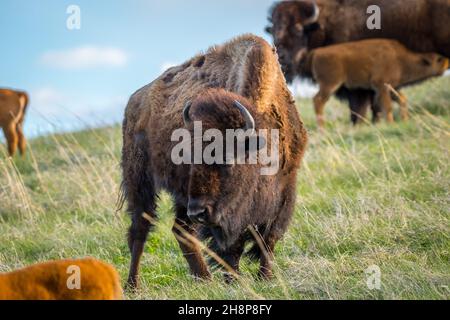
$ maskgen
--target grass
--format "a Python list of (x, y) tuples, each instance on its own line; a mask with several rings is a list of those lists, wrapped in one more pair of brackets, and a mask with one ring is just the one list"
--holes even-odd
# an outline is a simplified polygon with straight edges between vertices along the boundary
[[(298, 198), (294, 219), (286, 236), (276, 249), (276, 279), (262, 283), (253, 278), (258, 266), (244, 259), (241, 280), (228, 286), (216, 272), (211, 283), (196, 282), (189, 275), (187, 265), (171, 232), (173, 216), (170, 198), (164, 194), (159, 204), (160, 224), (149, 240), (141, 266), (143, 287), (139, 293), (126, 297), (133, 299), (450, 299), (450, 174), (449, 170), (450, 132), (450, 76), (405, 91), (411, 102), (412, 120), (406, 123), (365, 125), (354, 128), (348, 124), (348, 108), (334, 100), (327, 106), (328, 127), (322, 135), (316, 129), (310, 100), (299, 101), (299, 110), (310, 132), (310, 144), (298, 180)], [(94, 256), (114, 264), (125, 281), (128, 269), (129, 255), (125, 239), (129, 218), (122, 212), (114, 213), (120, 178), (120, 161), (121, 137), (120, 126), (74, 133), (46, 136), (32, 140), (27, 158), (11, 160), (6, 157), (4, 146), (0, 147), (0, 271), (4, 272), (43, 260)], [(365, 269), (373, 265), (379, 266), (381, 273), (381, 290), (369, 290)]]

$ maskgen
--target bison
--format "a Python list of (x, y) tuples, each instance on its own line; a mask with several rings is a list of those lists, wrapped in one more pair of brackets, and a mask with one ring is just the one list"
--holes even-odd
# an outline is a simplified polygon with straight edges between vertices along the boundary
[[(269, 18), (271, 24), (266, 30), (272, 34), (284, 72), (289, 82), (297, 75), (308, 77), (298, 69), (301, 59), (307, 51), (319, 47), (346, 42), (362, 40), (368, 38), (386, 38), (398, 40), (411, 50), (419, 52), (436, 52), (450, 58), (450, 29), (447, 24), (450, 19), (450, 0), (323, 0), (311, 1), (284, 1), (276, 3), (271, 10)], [(349, 90), (343, 88), (339, 92), (339, 97), (348, 98), (354, 123), (358, 122), (359, 115), (364, 115), (373, 98), (374, 93), (369, 90)], [(376, 4), (381, 10), (381, 29), (372, 30), (367, 27), (368, 7)], [(374, 120), (378, 119), (379, 110), (374, 107)]]
[(26, 268), (8, 273), (0, 274), (0, 300), (122, 300), (122, 290), (119, 276), (115, 268), (103, 262), (90, 258), (87, 259), (52, 261), (34, 265)]
[[(295, 102), (288, 89), (274, 49), (264, 40), (252, 35), (243, 35), (219, 46), (212, 47), (204, 54), (198, 55), (181, 65), (169, 69), (158, 78), (132, 95), (126, 109), (123, 127), (123, 147), (122, 158), (123, 180), (122, 187), (123, 201), (127, 200), (132, 222), (128, 235), (128, 242), (131, 253), (131, 262), (128, 283), (131, 288), (138, 287), (138, 267), (148, 234), (156, 220), (156, 199), (159, 192), (164, 189), (171, 194), (174, 202), (175, 220), (173, 231), (193, 275), (198, 278), (210, 279), (210, 272), (201, 252), (201, 243), (195, 239), (205, 240), (216, 255), (234, 271), (238, 271), (240, 259), (247, 243), (253, 242), (254, 246), (250, 253), (260, 258), (260, 276), (272, 277), (272, 253), (275, 245), (285, 232), (293, 213), (296, 196), (296, 178), (307, 140), (307, 134), (297, 112)], [(245, 156), (250, 157), (262, 148), (272, 150), (276, 142), (265, 138), (258, 133), (260, 129), (279, 130), (278, 149), (276, 155), (279, 160), (279, 171), (269, 175), (262, 175), (263, 164), (233, 164), (218, 161), (208, 164), (200, 162), (175, 164), (172, 153), (177, 144), (172, 138), (174, 132), (183, 128), (192, 134), (198, 121), (206, 128), (221, 133), (231, 129), (240, 129), (248, 134), (245, 139)], [(249, 148), (251, 140), (256, 142), (257, 148)]]
[(26, 141), (23, 131), (23, 125), (29, 99), (27, 94), (24, 92), (7, 89), (0, 89), (0, 125), (2, 128), (7, 141), (8, 148), (8, 152), (11, 157), (15, 155), (17, 149), (18, 147), (22, 155), (25, 155)]
[[(396, 40), (378, 39), (365, 40), (334, 45), (313, 50), (308, 54), (303, 66), (313, 77), (318, 84), (320, 89), (314, 100), (315, 109), (319, 126), (322, 127), (324, 121), (323, 117), (324, 107), (330, 96), (343, 86), (350, 89), (360, 88), (373, 90), (376, 94), (375, 102), (384, 112), (389, 123), (394, 121), (391, 98), (391, 87), (397, 89), (434, 76), (441, 76), (447, 69), (449, 65), (449, 60), (441, 55), (433, 53), (416, 53), (409, 50)], [(399, 92), (396, 97), (400, 103), (402, 120), (406, 120), (408, 116), (406, 98)]]

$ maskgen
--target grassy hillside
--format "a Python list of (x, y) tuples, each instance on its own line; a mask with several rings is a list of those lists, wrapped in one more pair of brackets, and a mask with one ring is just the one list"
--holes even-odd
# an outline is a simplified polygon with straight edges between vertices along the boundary
[[(293, 222), (285, 238), (276, 248), (276, 280), (262, 283), (253, 279), (258, 266), (244, 259), (241, 279), (233, 285), (226, 285), (217, 272), (212, 283), (197, 282), (188, 275), (187, 265), (170, 230), (173, 217), (170, 198), (163, 194), (159, 208), (161, 221), (156, 231), (150, 237), (142, 263), (143, 290), (129, 298), (162, 299), (233, 299), (237, 298), (314, 299), (450, 299), (450, 181), (449, 162), (450, 140), (450, 76), (405, 91), (411, 100), (413, 118), (408, 123), (369, 125), (353, 128), (348, 124), (348, 108), (333, 100), (327, 107), (329, 126), (323, 135), (316, 131), (311, 101), (299, 101), (299, 110), (310, 132), (310, 144), (298, 181), (298, 199)], [(121, 133), (118, 127), (43, 137), (33, 140), (26, 158), (12, 161), (5, 156), (5, 148), (0, 146), (0, 271), (7, 271), (33, 263), (51, 259), (94, 256), (114, 264), (125, 281), (130, 257), (124, 236), (130, 220), (125, 213), (114, 211), (120, 179), (120, 166)], [(381, 290), (369, 290), (365, 270), (374, 264), (381, 269)]]

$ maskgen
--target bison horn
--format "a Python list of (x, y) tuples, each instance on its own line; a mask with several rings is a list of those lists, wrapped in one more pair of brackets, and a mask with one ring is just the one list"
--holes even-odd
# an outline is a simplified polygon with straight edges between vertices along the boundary
[(250, 130), (252, 131), (252, 134), (254, 134), (256, 126), (255, 125), (255, 121), (253, 117), (245, 106), (242, 105), (239, 101), (235, 100), (234, 104), (239, 110), (244, 118), (245, 122), (245, 127), (243, 128), (245, 131)]
[(192, 121), (189, 114), (192, 104), (192, 102), (188, 101), (185, 105), (183, 112), (183, 118), (185, 126), (189, 126), (192, 122)]
[(301, 14), (303, 17), (302, 25), (307, 26), (313, 24), (317, 22), (320, 14), (320, 8), (316, 5), (318, 4), (308, 2), (304, 2), (299, 4), (304, 6), (301, 10)]

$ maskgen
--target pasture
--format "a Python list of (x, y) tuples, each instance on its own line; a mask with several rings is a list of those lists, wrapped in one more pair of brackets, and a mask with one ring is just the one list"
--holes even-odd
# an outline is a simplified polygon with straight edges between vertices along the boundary
[[(334, 99), (326, 107), (328, 124), (323, 135), (317, 131), (311, 99), (298, 101), (299, 111), (310, 133), (310, 141), (298, 181), (298, 197), (294, 218), (286, 236), (276, 247), (275, 280), (261, 283), (253, 278), (258, 266), (244, 258), (241, 278), (229, 286), (217, 271), (212, 282), (197, 282), (189, 276), (188, 267), (171, 232), (173, 217), (169, 195), (162, 194), (159, 206), (160, 223), (149, 239), (141, 265), (142, 290), (126, 297), (132, 299), (422, 299), (450, 299), (450, 76), (404, 90), (410, 101), (412, 119), (406, 123), (353, 126), (349, 125), (348, 108)], [(125, 283), (130, 257), (125, 238), (130, 218), (123, 212), (115, 212), (120, 176), (121, 129), (117, 126), (108, 128), (87, 130), (82, 132), (51, 135), (31, 140), (26, 159), (7, 159), (5, 146), (0, 146), (0, 271), (4, 272), (37, 262), (54, 259), (92, 256), (116, 265)], [(381, 269), (381, 290), (369, 290), (365, 270), (373, 264)]]

